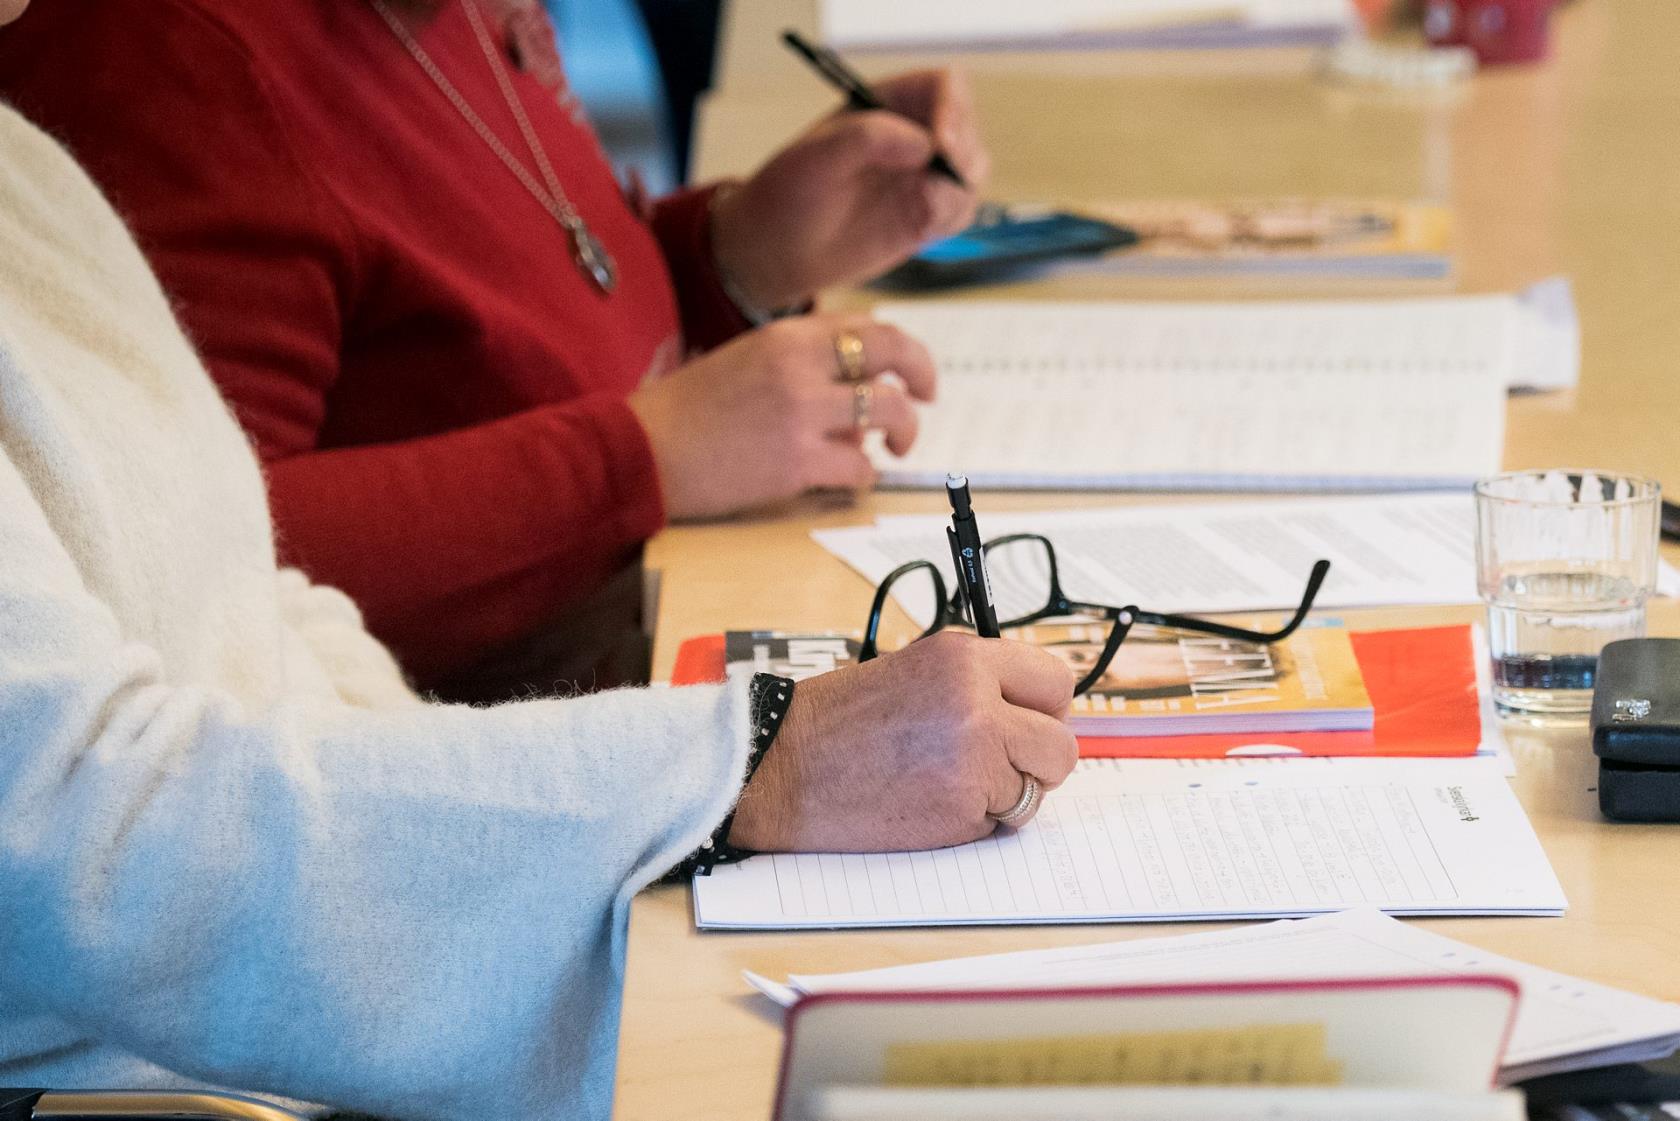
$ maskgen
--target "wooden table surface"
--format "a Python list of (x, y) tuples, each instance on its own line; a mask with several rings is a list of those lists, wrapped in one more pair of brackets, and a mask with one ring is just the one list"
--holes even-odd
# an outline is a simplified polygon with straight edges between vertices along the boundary
[[(1445, 94), (1394, 94), (1337, 85), (1316, 76), (1307, 53), (1165, 57), (1095, 53), (1071, 56), (987, 55), (970, 68), (996, 166), (990, 196), (1078, 205), (1125, 197), (1350, 196), (1437, 197), (1451, 202), (1460, 221), (1458, 291), (1507, 290), (1559, 272), (1573, 279), (1583, 332), (1583, 373), (1577, 390), (1511, 400), (1505, 461), (1510, 468), (1572, 464), (1634, 471), (1680, 484), (1680, 309), (1680, 83), (1673, 81), (1672, 45), (1680, 41), (1680, 5), (1671, 0), (1577, 0), (1555, 18), (1554, 59), (1539, 67), (1491, 72)], [(740, 980), (743, 968), (771, 975), (857, 969), (951, 956), (1172, 934), (1192, 927), (1088, 926), (748, 934), (695, 932), (686, 888), (658, 888), (638, 898), (632, 912), (616, 1116), (636, 1121), (767, 1118), (780, 1042), (779, 1022)], [(1680, 827), (1609, 826), (1597, 817), (1593, 761), (1583, 733), (1512, 731), (1518, 790), (1571, 901), (1565, 919), (1426, 920), (1429, 929), (1566, 972), (1680, 1001)], [(682, 638), (736, 627), (853, 628), (861, 625), (871, 587), (808, 539), (811, 528), (869, 521), (883, 512), (937, 510), (940, 495), (878, 494), (851, 506), (809, 501), (751, 519), (667, 530), (650, 545), (648, 563), (662, 574), (655, 675), (665, 675)], [(772, 43), (783, 22), (812, 26), (812, 0), (733, 0), (720, 87), (701, 121), (700, 165), (707, 175), (743, 172), (832, 101)], [(983, 295), (1121, 297), (1179, 292), (1087, 275)], [(1356, 624), (1386, 625), (1476, 618), (1474, 608), (1344, 613)], [(988, 509), (1160, 499), (1111, 495), (988, 495)], [(1652, 632), (1680, 635), (1680, 606), (1664, 603), (1652, 609)], [(867, 59), (863, 69), (879, 73), (917, 60)]]

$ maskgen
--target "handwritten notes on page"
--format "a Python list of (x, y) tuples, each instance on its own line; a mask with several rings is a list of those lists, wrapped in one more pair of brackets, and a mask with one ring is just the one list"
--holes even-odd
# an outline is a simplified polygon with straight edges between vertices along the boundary
[(922, 340), (935, 356), (941, 378), (939, 400), (924, 409), (917, 445), (902, 459), (876, 449), (886, 485), (937, 486), (949, 470), (964, 471), (976, 486), (1133, 489), (1366, 490), (1458, 487), (1500, 469), (1507, 388), (1522, 383), (1535, 353), (1558, 349), (1534, 345), (1551, 323), (1536, 307), (1511, 295), (1380, 301), (1192, 303), (927, 302), (883, 305), (876, 314)]
[(1159, 760), (1085, 760), (1029, 825), (956, 848), (901, 854), (765, 854), (694, 879), (694, 914), (699, 927), (727, 929), (1101, 922), (1299, 916), (1368, 905), (1399, 914), (1561, 914), (1566, 898), (1526, 817), (1493, 759), (1434, 760), (1290, 760), (1285, 764)]

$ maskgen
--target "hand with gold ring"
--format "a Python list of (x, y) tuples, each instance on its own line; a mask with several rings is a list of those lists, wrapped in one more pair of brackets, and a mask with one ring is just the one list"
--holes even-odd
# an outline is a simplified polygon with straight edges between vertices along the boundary
[(936, 379), (932, 358), (921, 344), (897, 328), (860, 315), (813, 315), (778, 321), (745, 335), (636, 390), (628, 404), (647, 435), (668, 517), (675, 519), (716, 516), (788, 498), (811, 489), (861, 490), (873, 485), (876, 473), (860, 438), (863, 431), (879, 431), (890, 454), (904, 455), (917, 437), (918, 421), (914, 402), (933, 400)]
[(1074, 680), (1066, 665), (1043, 650), (1024, 644), (947, 630), (875, 659), (801, 681), (775, 741), (739, 801), (729, 841), (765, 851), (892, 851), (950, 846), (1026, 825), (1077, 763), (1078, 744), (1067, 720)]

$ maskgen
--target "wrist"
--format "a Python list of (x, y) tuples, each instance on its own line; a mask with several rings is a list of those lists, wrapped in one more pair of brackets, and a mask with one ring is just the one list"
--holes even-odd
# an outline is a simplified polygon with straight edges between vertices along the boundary
[[(756, 673), (747, 688), (751, 740), (743, 782), (749, 787), (779, 735), (793, 698), (794, 680), (766, 673)], [(745, 836), (756, 836), (752, 828), (743, 831), (736, 827), (742, 812), (744, 789), (735, 806), (696, 851), (662, 877), (662, 882), (677, 882), (692, 875), (709, 875), (717, 865), (739, 862), (764, 850), (741, 839)]]
[(708, 218), (714, 267), (722, 288), (745, 320), (755, 327), (808, 310), (812, 302), (810, 293), (787, 278), (778, 278), (778, 273), (787, 271), (777, 268), (767, 239), (754, 223), (747, 186), (738, 181), (724, 181), (717, 186), (710, 201)]
[(794, 832), (794, 794), (798, 786), (793, 770), (810, 716), (809, 680), (800, 684), (780, 723), (780, 728), (739, 797), (727, 840), (730, 845), (756, 851), (788, 851)]

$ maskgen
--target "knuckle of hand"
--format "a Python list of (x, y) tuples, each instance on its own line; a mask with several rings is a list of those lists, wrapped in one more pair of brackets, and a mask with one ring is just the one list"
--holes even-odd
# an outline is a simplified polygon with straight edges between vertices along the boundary
[(761, 345), (766, 362), (772, 369), (782, 373), (797, 371), (802, 365), (806, 349), (801, 332), (789, 321), (780, 321), (761, 327), (762, 337)]

